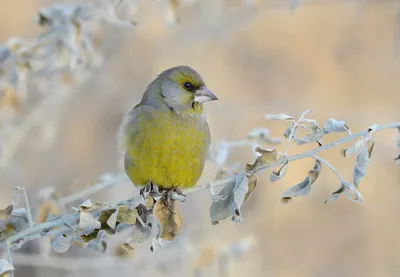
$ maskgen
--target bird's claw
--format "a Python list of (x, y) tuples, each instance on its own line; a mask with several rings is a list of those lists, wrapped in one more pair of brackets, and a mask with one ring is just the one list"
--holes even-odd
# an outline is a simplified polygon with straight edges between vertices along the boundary
[(178, 188), (174, 188), (165, 192), (165, 193), (163, 196), (163, 202), (166, 207), (167, 207), (171, 214), (175, 214), (175, 212), (173, 210), (174, 207), (172, 206), (174, 205), (173, 201), (177, 200), (175, 199), (174, 199), (173, 195), (176, 194), (180, 196), (184, 196), (186, 199), (186, 195)]

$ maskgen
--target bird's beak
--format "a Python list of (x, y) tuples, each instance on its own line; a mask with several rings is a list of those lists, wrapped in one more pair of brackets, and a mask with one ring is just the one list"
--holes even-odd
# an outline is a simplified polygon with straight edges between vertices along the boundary
[(194, 97), (195, 95), (194, 101), (197, 102), (202, 103), (215, 100), (219, 100), (218, 99), (207, 87), (203, 86), (195, 92)]

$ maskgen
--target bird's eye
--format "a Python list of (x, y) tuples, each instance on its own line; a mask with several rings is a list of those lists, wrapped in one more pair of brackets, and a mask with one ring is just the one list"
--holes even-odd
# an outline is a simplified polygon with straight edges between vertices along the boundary
[(184, 88), (188, 91), (193, 91), (195, 89), (193, 84), (189, 82), (185, 82), (183, 85)]

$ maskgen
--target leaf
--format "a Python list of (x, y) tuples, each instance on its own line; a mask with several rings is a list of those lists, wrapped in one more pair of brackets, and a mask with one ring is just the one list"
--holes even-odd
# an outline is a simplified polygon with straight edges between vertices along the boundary
[[(295, 123), (293, 121), (287, 128), (284, 132), (283, 135), (285, 138), (289, 138), (289, 137), (291, 133)], [(296, 135), (296, 131), (297, 131), (296, 129), (293, 133), (293, 137), (297, 136)]]
[(363, 199), (362, 195), (353, 184), (346, 182), (344, 182), (345, 189), (344, 191), (347, 198), (352, 201), (358, 204), (363, 204)]
[(257, 176), (254, 174), (250, 174), (248, 178), (244, 172), (235, 176), (237, 177), (232, 181), (228, 183), (224, 187), (213, 202), (210, 208), (210, 215), (212, 224), (214, 225), (219, 223), (219, 221), (223, 220), (232, 215), (232, 221), (237, 222), (242, 222), (243, 220), (241, 214), (240, 209), (243, 203), (249, 198), (251, 194), (255, 189), (257, 185)]
[[(400, 148), (400, 128), (397, 128), (398, 132), (397, 141), (397, 147)], [(394, 161), (396, 165), (400, 164), (400, 153), (398, 157), (394, 159)]]
[(364, 148), (357, 156), (356, 163), (355, 167), (353, 171), (353, 183), (357, 188), (362, 178), (365, 176), (366, 170), (370, 160), (374, 146), (374, 142), (373, 141), (369, 141), (368, 143), (368, 147)]
[(397, 144), (396, 142), (398, 148), (400, 148), (400, 127), (396, 129), (398, 130), (397, 140)]
[(396, 165), (399, 165), (400, 163), (400, 153), (398, 157), (394, 159)]
[(372, 135), (375, 133), (378, 126), (377, 124), (372, 124), (368, 129), (365, 135), (348, 149), (342, 149), (342, 151), (341, 152), (344, 157), (347, 157), (355, 153), (358, 153), (364, 149), (369, 147), (371, 139), (372, 139)]
[(272, 171), (270, 175), (270, 180), (271, 182), (275, 182), (283, 178), (285, 175), (287, 171), (288, 167), (288, 162), (286, 159), (285, 162), (282, 166), (278, 171)]
[(317, 142), (317, 143), (321, 144), (321, 142), (322, 138), (325, 133), (324, 133), (323, 129), (318, 129), (313, 131), (311, 132), (313, 133), (306, 134), (304, 137), (300, 138), (295, 137), (294, 140), (297, 145), (301, 145), (309, 143)]
[(87, 200), (83, 203), (81, 204), (79, 208), (80, 208), (81, 211), (90, 211), (90, 210), (93, 206), (92, 201), (89, 199)]
[(134, 244), (137, 243), (142, 243), (146, 241), (151, 235), (151, 228), (147, 226), (143, 226), (139, 223), (133, 227), (131, 232), (126, 238), (123, 243), (123, 244), (126, 248), (130, 248), (130, 250), (134, 250)]
[(69, 249), (76, 237), (76, 233), (72, 231), (67, 231), (67, 232), (60, 234), (52, 241), (51, 245), (52, 249), (58, 253), (64, 253)]
[(293, 117), (286, 114), (268, 114), (264, 116), (264, 119), (269, 120), (294, 120), (294, 118)]
[(331, 196), (325, 201), (325, 205), (327, 203), (331, 203), (336, 201), (344, 191), (345, 189), (345, 188), (342, 184), (337, 190), (333, 192)]
[(81, 211), (79, 219), (79, 228), (85, 229), (87, 228), (100, 229), (101, 227), (101, 222), (95, 218), (94, 217), (90, 212), (85, 212)]
[(136, 224), (138, 213), (136, 209), (131, 209), (127, 206), (126, 205), (124, 206), (119, 207), (116, 221), (120, 223), (132, 224)]
[(182, 217), (181, 213), (179, 209), (179, 201), (175, 200), (171, 200), (170, 205), (171, 212), (165, 204), (163, 200), (160, 200), (155, 203), (153, 213), (156, 217), (160, 225), (161, 229), (161, 233), (159, 237), (164, 240), (173, 240), (178, 234), (182, 226)]
[(325, 133), (340, 132), (349, 132), (350, 134), (350, 129), (346, 124), (345, 122), (341, 120), (337, 120), (333, 118), (329, 118), (326, 123), (324, 127), (324, 131)]
[(348, 157), (356, 153), (360, 152), (360, 150), (366, 147), (366, 141), (364, 139), (360, 139), (360, 140), (353, 144), (350, 148), (347, 149), (343, 149), (342, 148), (341, 153), (344, 157)]
[(105, 240), (106, 235), (106, 231), (102, 230), (101, 229), (98, 233), (96, 238), (92, 240), (91, 240), (86, 244), (86, 248), (87, 248), (103, 253), (105, 253), (107, 248), (107, 243)]
[(347, 198), (356, 203), (361, 204), (363, 203), (363, 199), (362, 195), (353, 184), (344, 181), (337, 190), (332, 193), (331, 197), (326, 200), (325, 203), (331, 203), (336, 201), (343, 192), (344, 192)]
[[(28, 227), (29, 226), (28, 221), (28, 214), (25, 208), (13, 209), (13, 210), (6, 220), (2, 221), (0, 221), (0, 240), (4, 239), (10, 236), (15, 233), (20, 231)], [(9, 206), (8, 209), (10, 209)]]
[(5, 220), (11, 215), (13, 210), (14, 210), (14, 205), (12, 204), (10, 205), (3, 210), (0, 209), (0, 220)]
[(5, 259), (0, 259), (0, 276), (7, 276), (6, 274), (11, 272), (15, 270), (15, 269), (11, 263)]
[(247, 163), (245, 167), (245, 171), (248, 172), (256, 170), (260, 168), (261, 167), (274, 163), (278, 158), (278, 152), (274, 149), (263, 149), (259, 147), (258, 147), (254, 150), (261, 155), (256, 158), (254, 164), (251, 164)]
[[(118, 208), (117, 211), (116, 211), (108, 218), (107, 223), (107, 224), (110, 228), (115, 229), (117, 222), (117, 220)], [(101, 227), (101, 224), (99, 220), (100, 225)], [(98, 229), (100, 228), (95, 228)]]
[(308, 176), (300, 183), (290, 188), (284, 192), (282, 199), (282, 201), (287, 202), (292, 201), (289, 198), (308, 195), (311, 190), (311, 186), (319, 176), (321, 169), (321, 162), (318, 160), (316, 160), (315, 164), (312, 169), (308, 172)]
[(248, 190), (244, 198), (244, 202), (246, 202), (251, 195), (253, 191), (257, 188), (258, 178), (258, 176), (257, 175), (252, 173), (253, 174), (247, 175), (248, 181)]

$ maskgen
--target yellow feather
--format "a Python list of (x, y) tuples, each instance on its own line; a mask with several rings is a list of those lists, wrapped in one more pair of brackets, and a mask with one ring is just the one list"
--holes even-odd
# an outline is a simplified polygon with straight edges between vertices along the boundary
[(202, 114), (202, 105), (197, 105), (189, 114), (181, 115), (163, 110), (156, 110), (139, 116), (137, 121), (134, 127), (136, 132), (134, 136), (127, 138), (126, 152), (126, 172), (134, 184), (138, 186), (145, 186), (150, 180), (159, 187), (163, 189), (177, 187), (182, 188), (191, 187), (195, 185), (201, 176), (210, 145), (210, 135), (208, 126), (205, 119)]

